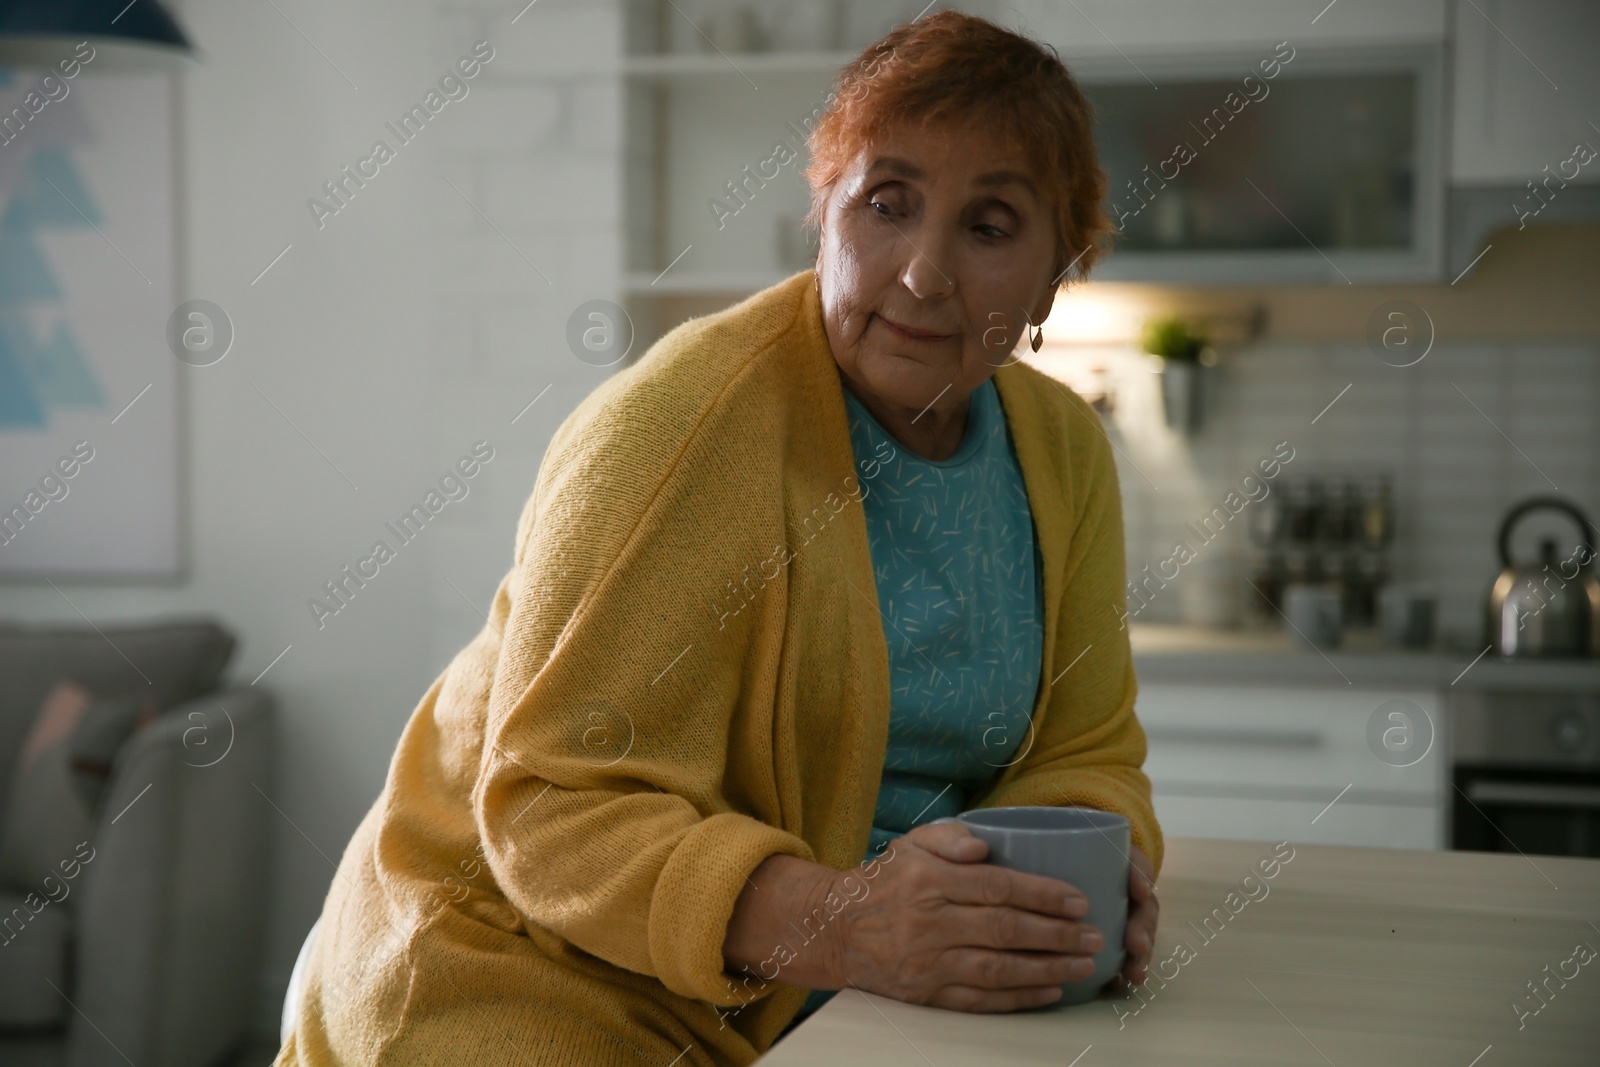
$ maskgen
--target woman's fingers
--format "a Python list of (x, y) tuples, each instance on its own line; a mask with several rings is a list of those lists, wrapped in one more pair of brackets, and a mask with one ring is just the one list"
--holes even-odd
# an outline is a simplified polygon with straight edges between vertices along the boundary
[(1131, 932), (1125, 940), (1126, 955), (1121, 972), (1132, 982), (1141, 982), (1147, 974), (1150, 955), (1149, 949), (1139, 947), (1151, 943), (1142, 934)]
[(1159, 902), (1155, 894), (1151, 866), (1147, 856), (1138, 846), (1132, 846), (1130, 858), (1129, 893), (1132, 904), (1125, 931), (1124, 946), (1127, 956), (1120, 974), (1129, 985), (1142, 983), (1148, 975), (1148, 963), (1153, 951), (1159, 913)]
[(1004, 1013), (1045, 1006), (1060, 999), (1061, 991), (1057, 985), (997, 990), (951, 984), (941, 989), (928, 1003), (945, 1009), (975, 1013)]
[(1158, 904), (1152, 899), (1134, 906), (1130, 911), (1126, 928), (1125, 944), (1129, 951), (1146, 957), (1153, 950), (1154, 940), (1158, 917)]
[(1148, 964), (1154, 945), (1158, 905), (1155, 899), (1151, 898), (1135, 907), (1129, 918), (1124, 944), (1127, 956), (1121, 972), (1130, 984), (1142, 983), (1148, 975)]
[(1032, 911), (1044, 915), (1080, 918), (1088, 912), (1087, 897), (1074, 886), (1058, 879), (1025, 873), (991, 865), (975, 865), (951, 872), (948, 900), (962, 904), (1004, 906)]
[(1130, 898), (1136, 902), (1154, 898), (1154, 885), (1153, 872), (1148, 856), (1135, 844), (1130, 850), (1129, 887)]
[(1094, 971), (1094, 960), (1090, 956), (998, 950), (972, 947), (952, 949), (946, 952), (941, 962), (953, 977), (952, 984), (994, 990), (1050, 986), (1089, 977)]
[(988, 845), (957, 821), (942, 823), (931, 823), (916, 827), (902, 837), (901, 841), (913, 841), (920, 847), (945, 860), (958, 863), (978, 863), (988, 857)]
[(1103, 933), (1087, 923), (1041, 915), (1014, 907), (971, 905), (950, 907), (945, 913), (953, 927), (952, 931), (961, 944), (990, 949), (1084, 955), (1092, 954), (1104, 947)]
[[(842, 974), (846, 983), (904, 1000), (972, 1012), (1004, 1012), (1045, 1005), (1058, 1000), (1060, 985), (1090, 977), (1094, 956), (1105, 948), (1104, 934), (1084, 921), (1090, 904), (1082, 892), (1068, 882), (987, 864), (988, 845), (958, 822), (919, 826), (892, 844), (900, 858), (885, 866), (871, 896), (841, 918)], [(1148, 859), (1136, 848), (1130, 857), (1129, 907), (1122, 981), (1142, 980), (1155, 929), (1156, 902), (1150, 884)]]

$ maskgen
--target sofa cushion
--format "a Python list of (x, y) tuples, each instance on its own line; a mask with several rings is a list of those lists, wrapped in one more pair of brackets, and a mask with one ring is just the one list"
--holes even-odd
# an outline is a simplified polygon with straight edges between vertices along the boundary
[(21, 750), (10, 781), (4, 817), (0, 819), (0, 885), (23, 891), (39, 889), (50, 895), (63, 894), (62, 877), (77, 874), (73, 860), (76, 849), (91, 838), (116, 753), (139, 726), (155, 719), (155, 706), (143, 696), (96, 699), (84, 688), (64, 679), (48, 695)]
[(210, 619), (180, 618), (147, 623), (102, 623), (97, 626), (0, 623), (0, 805), (20, 747), (46, 695), (59, 679), (71, 678), (100, 698), (136, 694), (147, 695), (161, 710), (169, 710), (218, 688), (236, 643), (231, 633)]
[(32, 1028), (64, 1024), (71, 1010), (65, 998), (51, 988), (51, 984), (68, 993), (68, 971), (72, 924), (65, 910), (40, 892), (28, 894), (0, 889), (0, 1028)]
[(136, 695), (94, 699), (86, 709), (77, 727), (65, 742), (68, 768), (74, 789), (92, 818), (97, 818), (109, 784), (117, 754), (133, 733), (155, 719), (158, 709), (148, 697)]

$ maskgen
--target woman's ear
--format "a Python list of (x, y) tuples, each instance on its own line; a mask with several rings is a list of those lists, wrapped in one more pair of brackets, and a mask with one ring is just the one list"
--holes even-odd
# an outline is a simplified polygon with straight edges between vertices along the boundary
[(1033, 309), (1030, 309), (1030, 326), (1040, 326), (1047, 319), (1053, 307), (1053, 302), (1058, 290), (1058, 283), (1053, 283), (1048, 285)]

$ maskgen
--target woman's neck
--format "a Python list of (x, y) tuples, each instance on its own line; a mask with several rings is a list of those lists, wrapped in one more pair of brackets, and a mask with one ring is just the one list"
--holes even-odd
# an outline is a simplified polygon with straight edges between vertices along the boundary
[(923, 409), (913, 409), (886, 403), (860, 386), (840, 368), (839, 373), (843, 385), (899, 444), (924, 459), (939, 461), (947, 460), (958, 451), (964, 438), (971, 402), (970, 394), (953, 396), (954, 389), (948, 390), (933, 404)]

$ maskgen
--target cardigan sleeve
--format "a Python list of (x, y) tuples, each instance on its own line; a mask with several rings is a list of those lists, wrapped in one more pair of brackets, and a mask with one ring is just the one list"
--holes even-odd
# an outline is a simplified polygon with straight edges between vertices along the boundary
[(1134, 711), (1137, 688), (1127, 629), (1123, 618), (1125, 562), (1121, 503), (1115, 462), (1094, 410), (1073, 394), (1067, 398), (1082, 413), (1068, 415), (1083, 432), (1072, 435), (1072, 517), (1076, 520), (1070, 531), (1040, 530), (1040, 536), (1068, 536), (1069, 542), (1050, 677), (1041, 681), (1049, 690), (1033, 743), (1012, 774), (1000, 780), (975, 806), (1077, 805), (1119, 813), (1130, 820), (1132, 842), (1144, 851), (1158, 876), (1165, 846), (1153, 809), (1150, 781), (1141, 768), (1146, 756), (1146, 737)]
[(743, 735), (750, 687), (743, 684), (753, 610), (729, 622), (713, 594), (753, 556), (734, 508), (749, 510), (748, 488), (725, 477), (703, 437), (632, 411), (598, 417), (554, 440), (519, 525), (513, 596), (491, 692), (473, 808), (491, 870), (502, 892), (525, 920), (553, 931), (583, 952), (660, 981), (675, 993), (721, 1005), (744, 1004), (761, 994), (725, 968), (721, 948), (736, 899), (756, 866), (773, 853), (815, 858), (806, 841), (753, 814), (759, 805), (725, 795), (726, 767), (735, 752), (771, 760), (770, 741)]

